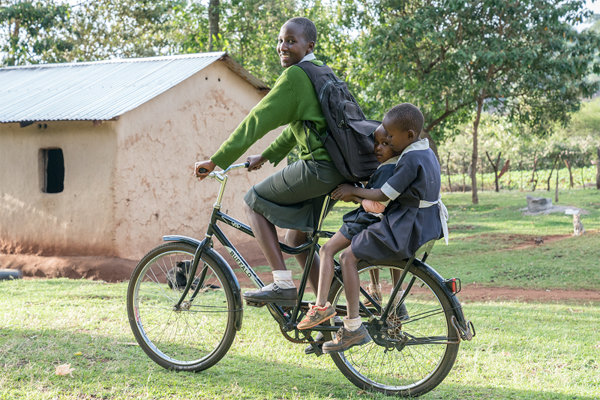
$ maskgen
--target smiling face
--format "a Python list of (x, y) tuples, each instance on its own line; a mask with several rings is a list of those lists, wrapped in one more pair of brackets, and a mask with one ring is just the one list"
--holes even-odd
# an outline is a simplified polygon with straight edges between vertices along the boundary
[(278, 38), (277, 50), (282, 67), (286, 68), (299, 62), (308, 54), (312, 52), (314, 48), (314, 42), (307, 40), (304, 33), (302, 26), (293, 22), (286, 22), (281, 29)]
[(388, 138), (390, 146), (393, 150), (399, 154), (407, 147), (411, 144), (418, 140), (418, 134), (411, 129), (407, 130), (403, 130), (396, 126), (390, 118), (386, 116), (383, 120), (381, 125), (382, 125), (389, 136)]
[(389, 142), (389, 136), (382, 124), (375, 130), (374, 135), (374, 153), (379, 163), (383, 163), (391, 158), (400, 154), (395, 152), (392, 148)]

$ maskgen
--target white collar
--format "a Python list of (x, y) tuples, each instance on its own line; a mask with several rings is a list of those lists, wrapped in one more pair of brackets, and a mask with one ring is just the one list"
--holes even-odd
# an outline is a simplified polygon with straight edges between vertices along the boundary
[(380, 164), (378, 167), (379, 168), (385, 165), (390, 164), (396, 164), (399, 158), (399, 156), (394, 156)]
[(306, 54), (303, 58), (303, 59), (298, 62), (309, 61), (316, 59), (316, 57), (313, 52)]
[(421, 139), (417, 141), (406, 147), (400, 155), (398, 159), (398, 161), (407, 153), (412, 151), (421, 150), (425, 150), (429, 148), (429, 143), (428, 139)]

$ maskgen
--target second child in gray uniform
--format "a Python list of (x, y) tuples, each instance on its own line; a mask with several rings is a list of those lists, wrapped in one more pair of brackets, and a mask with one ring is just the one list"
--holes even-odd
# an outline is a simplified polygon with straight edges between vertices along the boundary
[[(332, 317), (335, 313), (327, 299), (334, 271), (334, 256), (340, 251), (350, 246), (353, 237), (368, 226), (381, 220), (381, 214), (388, 202), (380, 203), (356, 198), (352, 200), (362, 205), (343, 216), (343, 225), (320, 249), (319, 256), (321, 261), (317, 297), (315, 304), (311, 306), (306, 316), (298, 325), (298, 329), (308, 329)], [(380, 164), (367, 183), (366, 188), (381, 188), (393, 174), (400, 152), (394, 151), (390, 145), (388, 135), (381, 124), (374, 132), (374, 152)], [(316, 340), (323, 339), (321, 334)], [(324, 310), (326, 314), (319, 313)]]
[(394, 151), (401, 152), (393, 174), (380, 189), (360, 188), (345, 184), (341, 185), (332, 192), (332, 198), (347, 201), (362, 199), (377, 201), (391, 200), (381, 220), (368, 226), (353, 237), (351, 241), (351, 246), (345, 249), (340, 256), (347, 306), (347, 316), (343, 319), (344, 326), (339, 329), (334, 339), (323, 344), (323, 353), (342, 352), (354, 346), (368, 343), (371, 339), (359, 315), (359, 293), (360, 283), (357, 268), (359, 261), (365, 261), (372, 265), (393, 265), (411, 257), (425, 242), (447, 236), (447, 212), (440, 200), (441, 179), (439, 162), (431, 149), (426, 139), (419, 140), (419, 135), (422, 130), (424, 119), (420, 110), (412, 104), (405, 103), (394, 107), (385, 115), (382, 125), (389, 137), (389, 143)]

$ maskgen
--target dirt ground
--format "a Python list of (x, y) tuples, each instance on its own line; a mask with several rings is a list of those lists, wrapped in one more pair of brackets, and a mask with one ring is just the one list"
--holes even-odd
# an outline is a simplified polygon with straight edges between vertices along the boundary
[[(112, 257), (90, 256), (43, 256), (23, 254), (0, 254), (0, 269), (16, 269), (21, 270), (25, 279), (64, 277), (74, 279), (85, 279), (100, 280), (108, 282), (119, 282), (128, 280), (138, 261)], [(474, 284), (464, 285), (459, 295), (460, 301), (470, 301), (515, 300), (527, 302), (557, 302), (566, 301), (589, 302), (600, 302), (600, 291), (586, 290), (565, 290), (561, 289), (541, 290), (501, 287), (491, 287)], [(260, 250), (254, 242), (250, 241), (237, 246), (244, 257), (251, 265), (267, 265)], [(253, 287), (247, 276), (236, 268), (236, 274), (242, 287)], [(258, 274), (266, 282), (271, 280), (270, 272)], [(235, 264), (222, 248), (220, 252), (231, 265)]]

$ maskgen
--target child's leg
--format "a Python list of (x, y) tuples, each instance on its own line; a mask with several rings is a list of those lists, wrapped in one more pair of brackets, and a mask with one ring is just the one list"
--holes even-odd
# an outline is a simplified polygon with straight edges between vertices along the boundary
[(348, 316), (343, 320), (344, 326), (336, 334), (334, 339), (323, 344), (323, 352), (328, 353), (345, 351), (354, 346), (365, 344), (372, 340), (368, 332), (359, 315), (359, 289), (360, 285), (357, 267), (358, 260), (350, 247), (343, 251), (340, 257), (346, 297)]
[[(409, 318), (408, 312), (405, 304), (404, 303), (398, 307), (398, 304), (401, 298), (404, 294), (404, 290), (400, 288), (395, 297), (393, 303), (392, 315), (394, 315), (402, 320), (405, 320)], [(391, 289), (390, 296), (393, 291), (396, 284), (399, 280), (402, 273), (401, 269), (391, 269), (392, 280), (393, 284)]]
[[(301, 231), (289, 229), (286, 233), (285, 238), (285, 243), (293, 248), (304, 244), (307, 240), (307, 234)], [(320, 264), (319, 255), (315, 253), (309, 275), (309, 283), (315, 293), (316, 293), (319, 279), (319, 272)], [(308, 250), (294, 256), (299, 265), (304, 269), (309, 254)]]
[[(367, 291), (372, 298), (378, 303), (382, 302), (382, 297), (381, 286), (379, 282), (379, 271), (378, 267), (373, 269), (369, 270), (370, 280), (371, 282), (367, 288)], [(365, 306), (372, 306), (372, 303), (369, 301), (365, 301)]]
[(374, 286), (378, 284), (379, 282), (379, 270), (380, 269), (377, 268), (369, 270), (370, 278), (371, 278), (371, 282)]
[(331, 239), (324, 244), (320, 251), (320, 255), (321, 263), (319, 272), (319, 276), (316, 305), (310, 308), (305, 317), (298, 323), (297, 328), (301, 330), (311, 328), (331, 318), (336, 314), (335, 310), (331, 305), (326, 302), (334, 272), (334, 255), (341, 250), (349, 245), (350, 241), (342, 233), (338, 231)]
[(360, 284), (358, 272), (357, 268), (358, 260), (349, 246), (348, 248), (341, 253), (340, 260), (342, 270), (347, 306), (347, 319), (355, 319), (359, 317), (359, 304)]
[(319, 253), (320, 257), (320, 268), (318, 286), (316, 305), (320, 307), (325, 306), (330, 288), (334, 270), (334, 257), (337, 253), (350, 245), (351, 241), (338, 231), (321, 248)]
[[(393, 290), (396, 284), (399, 280), (402, 273), (403, 272), (399, 269), (392, 269), (390, 270), (392, 277), (392, 286), (390, 294)], [(394, 303), (397, 304), (401, 297), (404, 293), (404, 291), (400, 288), (394, 300)]]

